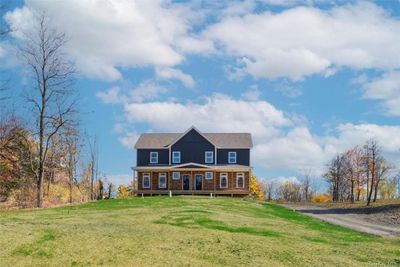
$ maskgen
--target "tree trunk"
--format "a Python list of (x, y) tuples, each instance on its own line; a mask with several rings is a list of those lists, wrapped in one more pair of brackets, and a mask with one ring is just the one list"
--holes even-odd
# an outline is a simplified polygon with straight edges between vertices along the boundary
[(354, 203), (354, 180), (352, 180), (351, 183), (351, 202)]

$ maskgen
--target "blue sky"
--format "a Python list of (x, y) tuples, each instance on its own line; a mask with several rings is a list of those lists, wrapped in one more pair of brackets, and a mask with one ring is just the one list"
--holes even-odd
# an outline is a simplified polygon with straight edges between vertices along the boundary
[(23, 69), (15, 56), (15, 45), (22, 41), (19, 32), (29, 30), (34, 12), (45, 12), (58, 30), (66, 33), (70, 39), (65, 52), (80, 72), (75, 88), (80, 97), (82, 131), (98, 136), (100, 171), (116, 183), (126, 183), (131, 175), (130, 167), (135, 164), (134, 142), (141, 132), (182, 132), (193, 125), (205, 132), (251, 132), (254, 140), (252, 158), (255, 174), (262, 178), (279, 180), (294, 179), (310, 168), (318, 177), (323, 171), (324, 165), (332, 156), (373, 137), (381, 143), (383, 151), (393, 164), (400, 166), (400, 1), (269, 0), (228, 1), (217, 4), (213, 1), (70, 1), (16, 1), (3, 18), (15, 30), (11, 37), (0, 44), (3, 76), (12, 74), (11, 88), (8, 93), (14, 96), (15, 108), (20, 115), (24, 113), (19, 96), (26, 86)]

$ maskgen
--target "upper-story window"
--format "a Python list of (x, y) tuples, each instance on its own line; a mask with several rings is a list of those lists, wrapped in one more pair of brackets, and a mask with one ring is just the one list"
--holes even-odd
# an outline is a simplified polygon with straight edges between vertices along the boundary
[(213, 151), (206, 151), (205, 154), (205, 163), (213, 163)]
[(237, 162), (237, 156), (236, 152), (234, 152), (230, 151), (229, 153), (228, 151), (228, 163), (233, 164)]
[(158, 162), (158, 152), (150, 152), (150, 163), (153, 164), (157, 164)]
[(172, 163), (181, 163), (181, 152), (179, 151), (173, 151), (172, 154)]

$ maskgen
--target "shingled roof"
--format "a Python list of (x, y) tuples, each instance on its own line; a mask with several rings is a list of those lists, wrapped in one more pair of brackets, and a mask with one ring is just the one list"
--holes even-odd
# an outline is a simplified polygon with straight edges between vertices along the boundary
[[(200, 133), (203, 135), (217, 147), (220, 148), (252, 148), (252, 139), (250, 133)], [(135, 149), (154, 149), (165, 148), (178, 139), (186, 133), (145, 133), (140, 136), (135, 145)]]

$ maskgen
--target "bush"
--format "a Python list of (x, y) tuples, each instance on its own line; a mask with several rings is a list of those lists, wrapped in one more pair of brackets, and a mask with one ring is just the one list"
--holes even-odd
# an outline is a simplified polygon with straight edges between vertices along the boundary
[(323, 194), (318, 194), (320, 195), (316, 195), (312, 198), (312, 202), (315, 203), (324, 203), (329, 201), (330, 199), (331, 198), (327, 195)]

